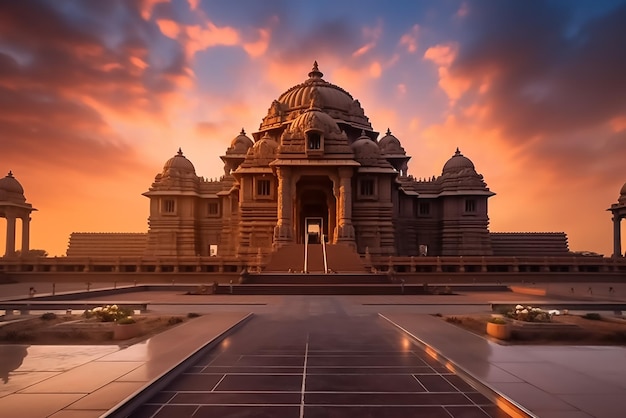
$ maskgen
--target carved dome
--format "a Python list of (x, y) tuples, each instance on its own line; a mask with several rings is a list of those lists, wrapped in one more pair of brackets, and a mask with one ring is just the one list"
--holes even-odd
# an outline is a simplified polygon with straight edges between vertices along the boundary
[(622, 187), (620, 191), (620, 197), (618, 198), (618, 202), (621, 204), (626, 204), (626, 182)]
[(310, 107), (312, 102), (322, 111), (329, 114), (332, 118), (362, 129), (372, 130), (371, 125), (359, 102), (352, 97), (349, 93), (340, 87), (323, 80), (323, 73), (319, 71), (317, 62), (315, 62), (307, 80), (302, 83), (292, 87), (282, 94), (272, 104), (260, 127), (261, 132), (293, 119)]
[(226, 154), (246, 154), (248, 150), (255, 144), (246, 134), (242, 127), (240, 134), (232, 140), (229, 148), (227, 149)]
[(407, 155), (399, 140), (393, 135), (392, 135), (390, 130), (388, 129), (385, 136), (379, 140), (379, 146), (380, 149), (383, 154), (392, 155)]
[(279, 144), (274, 140), (266, 133), (260, 140), (255, 143), (252, 149), (252, 154), (254, 158), (259, 159), (272, 159), (275, 157)]
[(304, 134), (309, 131), (313, 130), (321, 132), (326, 136), (329, 137), (335, 134), (341, 134), (341, 130), (333, 118), (316, 107), (312, 107), (296, 118), (291, 125), (289, 130), (293, 133), (300, 133)]
[(10, 170), (6, 177), (0, 179), (0, 201), (7, 201), (17, 203), (25, 203), (24, 191), (21, 185), (13, 176), (12, 172)]
[(381, 156), (381, 152), (377, 143), (370, 138), (363, 132), (361, 136), (355, 141), (351, 144), (351, 148), (352, 148), (355, 155), (355, 159), (361, 163), (366, 163), (375, 161), (379, 160)]
[(195, 169), (193, 165), (183, 154), (181, 149), (179, 148), (177, 155), (169, 159), (165, 164), (163, 168), (163, 175), (195, 175)]
[(458, 173), (465, 170), (470, 170), (475, 173), (475, 169), (474, 165), (471, 160), (466, 157), (462, 155), (458, 148), (457, 148), (455, 153), (445, 164), (442, 171), (442, 174), (447, 174)]

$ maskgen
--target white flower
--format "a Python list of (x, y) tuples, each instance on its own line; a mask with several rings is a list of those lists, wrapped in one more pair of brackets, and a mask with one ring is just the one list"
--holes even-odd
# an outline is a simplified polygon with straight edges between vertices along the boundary
[(101, 307), (96, 307), (94, 308), (93, 308), (92, 312), (99, 312), (103, 310), (103, 308)]
[(549, 313), (551, 315), (560, 315), (560, 311), (558, 310), (550, 310)]
[(517, 310), (521, 310), (525, 308), (523, 306), (518, 304), (519, 305), (516, 305), (515, 309)]
[(527, 309), (523, 309), (520, 313), (527, 314), (528, 312), (528, 310)]

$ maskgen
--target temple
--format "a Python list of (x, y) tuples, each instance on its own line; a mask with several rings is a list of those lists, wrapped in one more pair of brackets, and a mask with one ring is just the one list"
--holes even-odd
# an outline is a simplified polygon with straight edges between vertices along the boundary
[(493, 195), (471, 161), (457, 149), (443, 166), (441, 175), (418, 180), (408, 174), (408, 156), (398, 139), (388, 129), (380, 139), (358, 101), (342, 88), (325, 81), (315, 62), (307, 80), (289, 89), (272, 102), (257, 131), (248, 136), (243, 129), (221, 157), (224, 164), (224, 175), (217, 181), (208, 181), (197, 175), (194, 166), (180, 151), (168, 160), (145, 195), (151, 200), (146, 254), (157, 256), (235, 255), (246, 258), (268, 253), (289, 245), (300, 245), (311, 239), (328, 244), (351, 247), (361, 254), (400, 256), (425, 255), (493, 255), (488, 223), (488, 198)]
[(0, 272), (43, 274), (69, 272), (85, 274), (218, 273), (236, 274), (250, 268), (263, 272), (396, 272), (424, 280), (450, 274), (474, 274), (484, 278), (503, 273), (529, 275), (569, 272), (575, 274), (620, 274), (626, 269), (621, 246), (621, 220), (626, 218), (626, 184), (621, 190), (619, 200), (608, 209), (613, 215), (613, 259), (570, 252), (565, 232), (489, 232), (488, 199), (494, 195), (472, 163), (459, 149), (452, 150), (439, 175), (416, 178), (408, 173), (409, 155), (389, 129), (382, 135), (373, 128), (360, 103), (340, 87), (326, 81), (316, 62), (305, 81), (288, 89), (272, 102), (257, 131), (248, 134), (242, 129), (221, 156), (225, 174), (212, 181), (198, 175), (192, 162), (179, 150), (164, 165), (144, 195), (149, 199), (148, 231), (144, 233), (71, 233), (66, 257), (30, 260), (21, 258), (16, 247), (16, 219), (21, 219), (22, 255), (29, 251), (30, 213), (35, 210), (25, 199), (23, 189), (11, 172), (0, 181), (0, 216), (7, 219), (6, 252)]

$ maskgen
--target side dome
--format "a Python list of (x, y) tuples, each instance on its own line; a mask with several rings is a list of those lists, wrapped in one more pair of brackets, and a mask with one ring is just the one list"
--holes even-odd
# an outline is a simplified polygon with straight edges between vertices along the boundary
[(266, 133), (262, 138), (255, 143), (252, 149), (252, 153), (253, 157), (260, 160), (263, 159), (274, 159), (278, 148), (279, 147), (278, 143), (274, 140)]
[(179, 148), (177, 155), (169, 159), (165, 164), (163, 168), (163, 176), (170, 175), (195, 175), (195, 169), (193, 165), (183, 154), (181, 149)]
[(466, 157), (462, 155), (458, 148), (457, 148), (455, 153), (444, 165), (442, 172), (442, 174), (460, 173), (460, 172), (468, 169), (475, 173), (475, 167), (471, 160)]
[(351, 144), (351, 148), (352, 148), (355, 155), (355, 159), (359, 162), (363, 164), (371, 163), (380, 159), (381, 155), (381, 152), (377, 143), (370, 138), (362, 131), (362, 135), (355, 141)]
[(622, 187), (620, 191), (620, 197), (618, 198), (618, 202), (621, 204), (626, 204), (626, 182)]
[(20, 183), (14, 177), (10, 170), (6, 177), (0, 179), (0, 201), (7, 201), (15, 203), (25, 203), (24, 190)]
[(404, 149), (401, 145), (400, 141), (393, 135), (392, 135), (390, 130), (388, 129), (385, 136), (379, 140), (379, 147), (382, 153), (382, 154), (393, 155), (406, 155), (406, 151)]
[(230, 146), (226, 152), (227, 155), (234, 154), (246, 154), (250, 148), (255, 144), (246, 134), (242, 127), (240, 134), (232, 140)]

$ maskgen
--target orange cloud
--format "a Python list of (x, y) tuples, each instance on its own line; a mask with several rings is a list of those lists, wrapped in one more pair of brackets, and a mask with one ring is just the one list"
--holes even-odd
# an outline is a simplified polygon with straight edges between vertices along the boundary
[(433, 46), (427, 49), (424, 55), (424, 59), (431, 61), (438, 65), (439, 86), (446, 93), (452, 105), (471, 87), (471, 80), (466, 78), (451, 75), (450, 68), (458, 54), (458, 44), (452, 43)]
[(254, 57), (252, 58), (262, 56), (266, 52), (270, 42), (271, 35), (271, 31), (268, 29), (259, 29), (258, 32), (259, 36), (258, 40), (254, 42), (244, 43), (243, 48), (247, 52), (249, 56)]
[(420, 29), (419, 25), (415, 24), (408, 33), (406, 33), (400, 38), (399, 45), (404, 46), (409, 53), (415, 53), (418, 48), (418, 36)]

